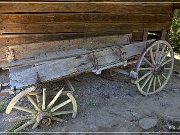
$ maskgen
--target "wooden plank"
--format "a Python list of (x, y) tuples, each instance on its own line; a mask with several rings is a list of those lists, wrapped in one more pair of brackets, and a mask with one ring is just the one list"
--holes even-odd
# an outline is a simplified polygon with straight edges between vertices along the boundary
[[(12, 86), (20, 87), (30, 85), (35, 83), (36, 81), (36, 74), (38, 71), (40, 78), (41, 76), (41, 81), (48, 81), (53, 80), (59, 78), (63, 78), (69, 76), (76, 75), (85, 72), (91, 72), (95, 70), (97, 71), (103, 67), (104, 67), (105, 70), (107, 65), (112, 64), (116, 65), (119, 63), (123, 64), (122, 59), (120, 59), (119, 54), (121, 52), (120, 50), (118, 54), (118, 48), (122, 48), (122, 52), (126, 52), (126, 59), (134, 55), (140, 54), (145, 47), (146, 49), (146, 46), (147, 42), (150, 43), (155, 40), (151, 40), (147, 41), (143, 42), (122, 46), (117, 46), (109, 47), (101, 49), (92, 50), (91, 53), (79, 55), (77, 58), (77, 56), (73, 56), (68, 58), (64, 58), (57, 60), (40, 63), (35, 65), (35, 66), (28, 68), (23, 68), (25, 69), (20, 68), (20, 72), (19, 69), (10, 69), (10, 82)], [(94, 66), (94, 58), (96, 58), (97, 62), (97, 66)]]
[[(103, 33), (99, 33), (95, 32), (97, 33), (66, 33), (48, 34), (20, 34), (0, 35), (0, 45), (1, 47), (4, 46), (18, 45), (23, 44), (36, 43), (45, 42), (54, 41), (58, 41), (68, 39), (81, 38), (85, 37), (105, 36), (125, 34), (129, 34), (127, 33), (113, 32)], [(136, 40), (140, 41), (141, 40), (142, 42), (142, 32), (140, 31), (138, 32), (129, 32), (132, 33), (132, 40)]]
[(33, 65), (37, 65), (37, 63), (40, 63), (54, 60), (67, 58), (72, 57), (78, 56), (80, 55), (87, 54), (92, 51), (90, 51), (86, 49), (75, 49), (71, 50), (57, 51), (54, 52), (42, 53), (31, 58), (19, 60), (13, 61), (9, 63), (5, 64), (1, 64), (0, 66), (3, 70), (6, 69), (18, 67)]
[(46, 23), (57, 23), (72, 22), (76, 22), (80, 23), (84, 22), (89, 23), (162, 23), (170, 21), (171, 17), (170, 18), (170, 14), (120, 14), (122, 15), (103, 13), (70, 13), (66, 14), (62, 13), (48, 13), (46, 14), (0, 14), (0, 23), (21, 23), (25, 24)]
[(0, 12), (2, 13), (21, 12), (30, 12), (28, 13), (37, 12), (67, 12), (82, 12), (95, 12), (100, 13), (98, 12), (107, 13), (115, 13), (119, 14), (130, 13), (154, 13), (158, 14), (165, 13), (171, 13), (173, 9), (173, 8), (172, 4), (150, 4), (144, 3), (146, 4), (140, 3), (142, 4), (124, 3), (118, 3), (114, 2), (108, 3), (90, 2), (92, 3), (86, 2), (50, 2), (42, 2), (44, 3), (38, 2), (34, 3), (30, 2), (22, 3), (1, 2), (0, 5)]
[(125, 33), (115, 32), (103, 32), (99, 33), (98, 32), (94, 33), (64, 33), (48, 34), (12, 34), (4, 35), (0, 35), (0, 45), (1, 47), (4, 46), (18, 45), (22, 44), (37, 43), (53, 41), (58, 41), (68, 39), (82, 38), (93, 37), (103, 36), (118, 35), (123, 34), (127, 34), (130, 32)]
[(71, 32), (118, 32), (137, 31), (143, 31), (144, 28), (148, 28), (153, 31), (155, 31), (163, 28), (168, 29), (169, 29), (170, 26), (168, 21), (164, 23), (68, 23), (50, 24), (30, 24), (32, 25), (26, 24), (2, 24), (0, 27), (0, 33), (4, 34), (7, 33), (35, 33), (52, 33)]
[(129, 44), (131, 38), (131, 34), (128, 34), (124, 35), (117, 35), (111, 36), (93, 37), (85, 38), (66, 40), (50, 42), (46, 42), (30, 44), (18, 45), (4, 47), (0, 48), (2, 52), (1, 53), (0, 60), (5, 57), (5, 49), (11, 49), (13, 50), (15, 55), (15, 59), (20, 59), (32, 57), (34, 56), (42, 53), (55, 51), (71, 49), (84, 48), (88, 49), (105, 47), (106, 46), (111, 46), (119, 44), (119, 45), (128, 44)]

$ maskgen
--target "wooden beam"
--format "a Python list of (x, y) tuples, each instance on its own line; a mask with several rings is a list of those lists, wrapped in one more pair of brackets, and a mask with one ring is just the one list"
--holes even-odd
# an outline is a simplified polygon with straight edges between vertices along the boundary
[(32, 3), (32, 2), (21, 3), (9, 2), (1, 2), (0, 5), (0, 13), (22, 12), (30, 12), (28, 13), (37, 12), (62, 12), (72, 12), (82, 12), (93, 12), (100, 13), (98, 12), (107, 13), (115, 13), (119, 14), (130, 13), (154, 13), (158, 14), (165, 13), (171, 13), (173, 9), (172, 4), (147, 4), (140, 3), (136, 4), (132, 3), (108, 3), (90, 2), (92, 3), (86, 2), (50, 2), (52, 3), (45, 2), (41, 3), (41, 2)]
[(165, 22), (163, 23), (65, 23), (47, 24), (1, 24), (0, 27), (0, 33), (5, 34), (16, 33), (52, 33), (71, 32), (113, 32), (118, 32), (137, 31), (143, 31), (144, 28), (148, 28), (153, 31), (156, 31), (160, 29), (165, 28), (169, 29), (170, 25), (169, 22)]
[(24, 24), (47, 23), (47, 24), (52, 23), (59, 23), (70, 22), (83, 23), (81, 22), (88, 23), (162, 23), (170, 21), (170, 14), (126, 14), (120, 14), (122, 15), (107, 13), (63, 13), (50, 13), (42, 14), (36, 13), (34, 14), (0, 14), (0, 23), (20, 23)]
[(14, 45), (5, 47), (1, 47), (0, 59), (1, 61), (4, 57), (5, 59), (5, 51), (6, 49), (11, 50), (13, 50), (15, 57), (15, 59), (20, 59), (32, 57), (39, 54), (48, 52), (64, 50), (73, 49), (83, 48), (90, 49), (99, 48), (109, 46), (118, 45), (129, 44), (132, 37), (132, 35), (131, 34), (127, 34), (125, 35), (121, 35), (107, 36), (95, 37), (83, 38), (67, 40), (58, 41), (48, 42), (36, 43), (30, 44)]
[(146, 41), (148, 38), (148, 33), (149, 29), (145, 28), (143, 32), (143, 41)]
[(166, 40), (167, 30), (166, 29), (162, 29), (161, 38), (161, 40)]
[(58, 41), (67, 39), (84, 38), (90, 37), (107, 36), (118, 35), (132, 33), (130, 32), (123, 33), (121, 32), (97, 32), (93, 33), (64, 33), (46, 34), (14, 34), (0, 35), (0, 45), (1, 47), (4, 46), (18, 45), (22, 44), (37, 43), (53, 41)]

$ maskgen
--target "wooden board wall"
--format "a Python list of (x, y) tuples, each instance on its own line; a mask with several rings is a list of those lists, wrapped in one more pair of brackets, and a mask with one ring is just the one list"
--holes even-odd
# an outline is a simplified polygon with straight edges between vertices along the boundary
[[(30, 0), (23, 2), (25, 0), (6, 0), (6, 2), (0, 2), (0, 45), (9, 45), (50, 41), (59, 40), (67, 38), (85, 37), (99, 35), (105, 35), (122, 34), (133, 33), (134, 40), (141, 40), (143, 36), (143, 30), (148, 28), (149, 31), (160, 31), (163, 29), (169, 30), (172, 18), (173, 8), (174, 5), (171, 0), (53, 0), (55, 2), (50, 2), (51, 0), (35, 0)], [(155, 3), (157, 2), (164, 2), (162, 3)]]

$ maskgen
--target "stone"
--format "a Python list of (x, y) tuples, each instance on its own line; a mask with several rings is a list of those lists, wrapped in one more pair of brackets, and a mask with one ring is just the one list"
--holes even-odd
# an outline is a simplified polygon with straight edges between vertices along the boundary
[(156, 126), (156, 125), (158, 121), (158, 119), (154, 117), (149, 117), (147, 118), (143, 118), (139, 120), (139, 126), (144, 129), (146, 130), (151, 128), (155, 126)]
[(136, 97), (137, 96), (137, 92), (135, 91), (130, 91), (129, 90), (128, 95), (132, 97)]
[(99, 128), (95, 125), (93, 124), (90, 124), (89, 128), (90, 126), (90, 129), (91, 132), (96, 132), (98, 129)]

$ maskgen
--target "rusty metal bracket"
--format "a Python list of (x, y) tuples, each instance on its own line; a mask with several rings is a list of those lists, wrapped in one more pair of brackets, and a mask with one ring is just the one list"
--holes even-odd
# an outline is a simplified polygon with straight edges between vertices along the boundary
[(93, 65), (95, 69), (97, 69), (98, 63), (97, 59), (95, 55), (95, 53), (96, 52), (92, 51), (92, 55)]
[(5, 55), (8, 62), (13, 62), (11, 61), (15, 60), (15, 53), (13, 49), (9, 48), (8, 47), (5, 51)]
[(38, 104), (38, 106), (41, 106), (42, 101), (42, 97), (41, 99), (43, 92), (43, 85), (41, 81), (41, 79), (38, 72), (36, 74), (37, 76), (35, 86), (36, 89), (35, 90), (37, 96), (36, 96)]
[(127, 66), (126, 53), (127, 52), (123, 52), (119, 46), (118, 48), (120, 56), (119, 54), (120, 59), (121, 60), (119, 61), (124, 63), (123, 66)]

